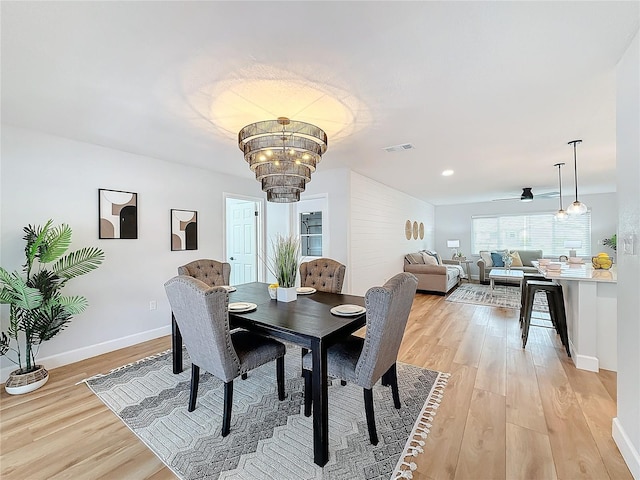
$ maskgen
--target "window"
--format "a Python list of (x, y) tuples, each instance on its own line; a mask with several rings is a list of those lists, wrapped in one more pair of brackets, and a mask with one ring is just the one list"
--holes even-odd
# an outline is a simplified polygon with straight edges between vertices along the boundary
[(571, 216), (565, 221), (557, 221), (552, 213), (546, 213), (523, 215), (485, 216), (472, 217), (472, 251), (477, 254), (481, 250), (542, 250), (545, 256), (553, 256), (568, 255), (569, 248), (565, 247), (565, 241), (575, 241), (581, 243), (581, 247), (576, 249), (576, 255), (581, 256), (591, 256), (591, 215), (588, 211), (585, 215)]

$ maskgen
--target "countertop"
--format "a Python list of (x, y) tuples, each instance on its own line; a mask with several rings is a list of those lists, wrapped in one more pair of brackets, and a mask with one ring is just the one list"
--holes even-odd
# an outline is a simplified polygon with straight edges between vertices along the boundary
[(554, 270), (548, 269), (543, 265), (539, 265), (538, 262), (532, 262), (539, 272), (549, 279), (586, 281), (610, 283), (617, 283), (617, 273), (615, 264), (610, 270), (594, 269), (590, 262), (582, 264), (572, 264), (564, 262), (553, 262), (554, 264), (561, 263), (561, 270)]

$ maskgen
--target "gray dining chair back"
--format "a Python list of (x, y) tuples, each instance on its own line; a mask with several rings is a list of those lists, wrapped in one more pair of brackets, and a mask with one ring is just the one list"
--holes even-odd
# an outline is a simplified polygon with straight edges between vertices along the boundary
[(223, 437), (229, 433), (234, 379), (257, 367), (276, 359), (276, 373), (279, 399), (284, 400), (284, 356), (287, 350), (284, 344), (276, 340), (241, 329), (230, 331), (228, 309), (228, 293), (223, 287), (211, 287), (196, 278), (184, 274), (168, 280), (164, 286), (174, 316), (192, 363), (191, 388), (188, 411), (194, 411), (196, 402), (200, 367), (224, 382), (224, 409), (222, 431)]
[(209, 286), (229, 285), (231, 268), (230, 264), (225, 262), (220, 262), (216, 260), (206, 259), (199, 259), (182, 266), (178, 267), (178, 275), (185, 275), (193, 277), (200, 280)]
[(173, 278), (164, 285), (172, 310), (181, 332), (183, 340), (192, 362), (201, 367), (223, 381), (232, 380), (240, 374), (240, 362), (231, 341), (228, 314), (228, 295), (225, 289), (217, 287), (211, 287), (196, 278), (184, 275)]
[(335, 260), (327, 258), (321, 258), (301, 263), (299, 268), (300, 272), (301, 287), (312, 287), (319, 291), (333, 293), (341, 293), (342, 291), (346, 267)]
[[(417, 278), (411, 273), (406, 272), (395, 275), (381, 287), (372, 287), (365, 293), (366, 321), (366, 331), (364, 339), (354, 335), (349, 336), (330, 346), (327, 351), (327, 375), (348, 382), (352, 382), (363, 387), (365, 411), (370, 440), (374, 446), (378, 443), (374, 414), (372, 389), (377, 380), (382, 379), (382, 384), (391, 388), (395, 409), (401, 409), (396, 368), (397, 357), (418, 283)], [(311, 353), (303, 355), (303, 371), (305, 394), (304, 413), (307, 417), (311, 414), (312, 392), (311, 372), (312, 368)]]
[(391, 366), (395, 364), (417, 288), (417, 279), (412, 273), (400, 273), (391, 278), (381, 287), (372, 287), (365, 293), (365, 306), (367, 310), (366, 332), (362, 352), (355, 367), (355, 383), (365, 388), (371, 388)]

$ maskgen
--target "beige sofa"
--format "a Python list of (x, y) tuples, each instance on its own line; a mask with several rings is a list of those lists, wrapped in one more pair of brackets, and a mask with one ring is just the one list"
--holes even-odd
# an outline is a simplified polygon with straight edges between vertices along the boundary
[[(464, 271), (457, 260), (442, 260), (438, 255), (433, 252), (416, 252), (405, 255), (404, 260), (404, 271), (414, 274), (418, 280), (417, 290), (435, 293), (443, 295), (459, 285), (464, 274)], [(433, 264), (425, 264), (425, 257), (427, 262)], [(433, 257), (435, 262), (429, 258)]]
[[(542, 250), (509, 250), (512, 252), (518, 252), (523, 265), (524, 266), (512, 266), (511, 270), (521, 270), (526, 273), (537, 273), (537, 270), (531, 262), (543, 258), (543, 254)], [(489, 283), (489, 274), (492, 269), (497, 268), (506, 268), (503, 266), (494, 266), (494, 265), (491, 259), (491, 252), (487, 251), (480, 251), (480, 258), (477, 263), (479, 270), (479, 277), (480, 283), (487, 284)], [(493, 252), (503, 253), (502, 250)]]

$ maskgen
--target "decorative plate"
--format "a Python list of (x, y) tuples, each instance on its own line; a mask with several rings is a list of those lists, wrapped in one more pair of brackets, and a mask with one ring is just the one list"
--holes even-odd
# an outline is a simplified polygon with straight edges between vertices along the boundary
[(331, 313), (335, 315), (342, 316), (356, 316), (366, 312), (366, 308), (358, 305), (345, 304), (343, 305), (339, 305), (331, 309)]
[(243, 302), (231, 302), (233, 303), (229, 303), (229, 311), (235, 313), (243, 312), (247, 312), (253, 310), (254, 310), (258, 307), (255, 303)]
[(303, 295), (312, 294), (316, 292), (317, 291), (315, 288), (309, 287), (298, 287), (297, 289), (296, 287), (296, 292)]

